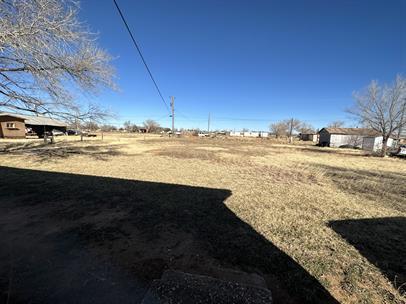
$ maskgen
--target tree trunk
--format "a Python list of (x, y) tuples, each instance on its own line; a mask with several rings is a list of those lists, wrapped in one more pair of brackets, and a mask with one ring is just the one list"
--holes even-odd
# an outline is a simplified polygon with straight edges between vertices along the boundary
[(383, 136), (382, 142), (381, 157), (385, 157), (387, 152), (387, 146), (388, 138), (387, 136)]

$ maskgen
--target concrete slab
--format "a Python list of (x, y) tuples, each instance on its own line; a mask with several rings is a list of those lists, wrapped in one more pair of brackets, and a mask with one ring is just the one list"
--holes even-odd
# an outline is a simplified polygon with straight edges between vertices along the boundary
[(176, 271), (166, 271), (160, 280), (156, 280), (152, 285), (143, 300), (141, 304), (180, 304), (184, 303), (217, 304), (268, 304), (272, 303), (272, 297), (271, 292), (267, 289), (251, 286), (233, 282), (228, 282), (201, 275), (194, 275)]

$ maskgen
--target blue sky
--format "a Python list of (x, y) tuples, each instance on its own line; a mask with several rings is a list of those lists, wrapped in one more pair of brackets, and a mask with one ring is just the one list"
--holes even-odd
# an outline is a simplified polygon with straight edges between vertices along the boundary
[[(291, 117), (299, 118), (320, 127), (333, 120), (348, 120), (348, 115), (343, 111), (352, 104), (352, 92), (364, 88), (373, 78), (383, 82), (391, 82), (397, 74), (406, 72), (406, 0), (374, 1), (315, 1), (311, 0), (301, 1), (257, 1), (131, 0), (117, 0), (168, 103), (170, 95), (175, 95), (176, 127), (207, 127), (207, 115), (211, 113), (213, 129), (236, 129), (267, 130), (270, 122)], [(115, 57), (113, 63), (117, 70), (117, 83), (120, 88), (119, 92), (104, 91), (94, 100), (114, 110), (120, 118), (112, 123), (120, 124), (127, 119), (139, 124), (147, 118), (157, 119), (164, 126), (170, 126), (170, 118), (133, 46), (116, 10), (112, 0), (82, 0), (80, 17), (94, 31), (99, 32), (99, 45)]]

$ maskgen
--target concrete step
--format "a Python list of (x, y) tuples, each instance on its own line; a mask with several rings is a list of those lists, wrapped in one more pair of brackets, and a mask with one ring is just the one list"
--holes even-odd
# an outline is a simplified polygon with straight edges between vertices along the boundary
[(144, 298), (141, 304), (187, 304), (192, 303), (209, 304), (268, 304), (272, 303), (272, 299), (271, 292), (267, 289), (239, 283), (220, 280), (207, 276), (190, 274), (177, 271), (170, 270), (165, 272), (160, 280), (154, 281)]

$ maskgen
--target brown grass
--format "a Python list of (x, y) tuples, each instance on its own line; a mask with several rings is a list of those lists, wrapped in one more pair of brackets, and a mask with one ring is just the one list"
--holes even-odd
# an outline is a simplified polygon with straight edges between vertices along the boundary
[[(404, 303), (405, 299), (401, 294), (406, 290), (400, 286), (405, 281), (405, 237), (379, 235), (379, 231), (397, 231), (398, 225), (404, 225), (406, 214), (406, 161), (401, 159), (371, 157), (360, 151), (317, 147), (297, 144), (293, 145), (276, 144), (265, 140), (245, 140), (182, 138), (172, 139), (147, 136), (105, 136), (104, 142), (97, 138), (79, 142), (77, 138), (72, 139), (60, 138), (55, 146), (43, 146), (40, 141), (29, 144), (25, 141), (18, 142), (0, 141), (0, 160), (0, 165), (10, 167), (118, 178), (219, 189), (229, 189), (232, 194), (224, 203), (237, 217), (248, 224), (257, 232), (294, 260), (323, 285), (335, 299), (344, 303)], [(361, 233), (355, 243), (344, 232), (349, 231), (356, 235), (358, 231), (349, 229), (363, 219), (377, 220), (380, 228), (373, 240), (374, 244), (364, 244)], [(374, 260), (373, 246), (387, 248), (381, 262)], [(396, 260), (395, 267), (387, 266), (392, 260)], [(338, 230), (332, 223), (340, 223)], [(395, 221), (382, 219), (402, 219)]]

